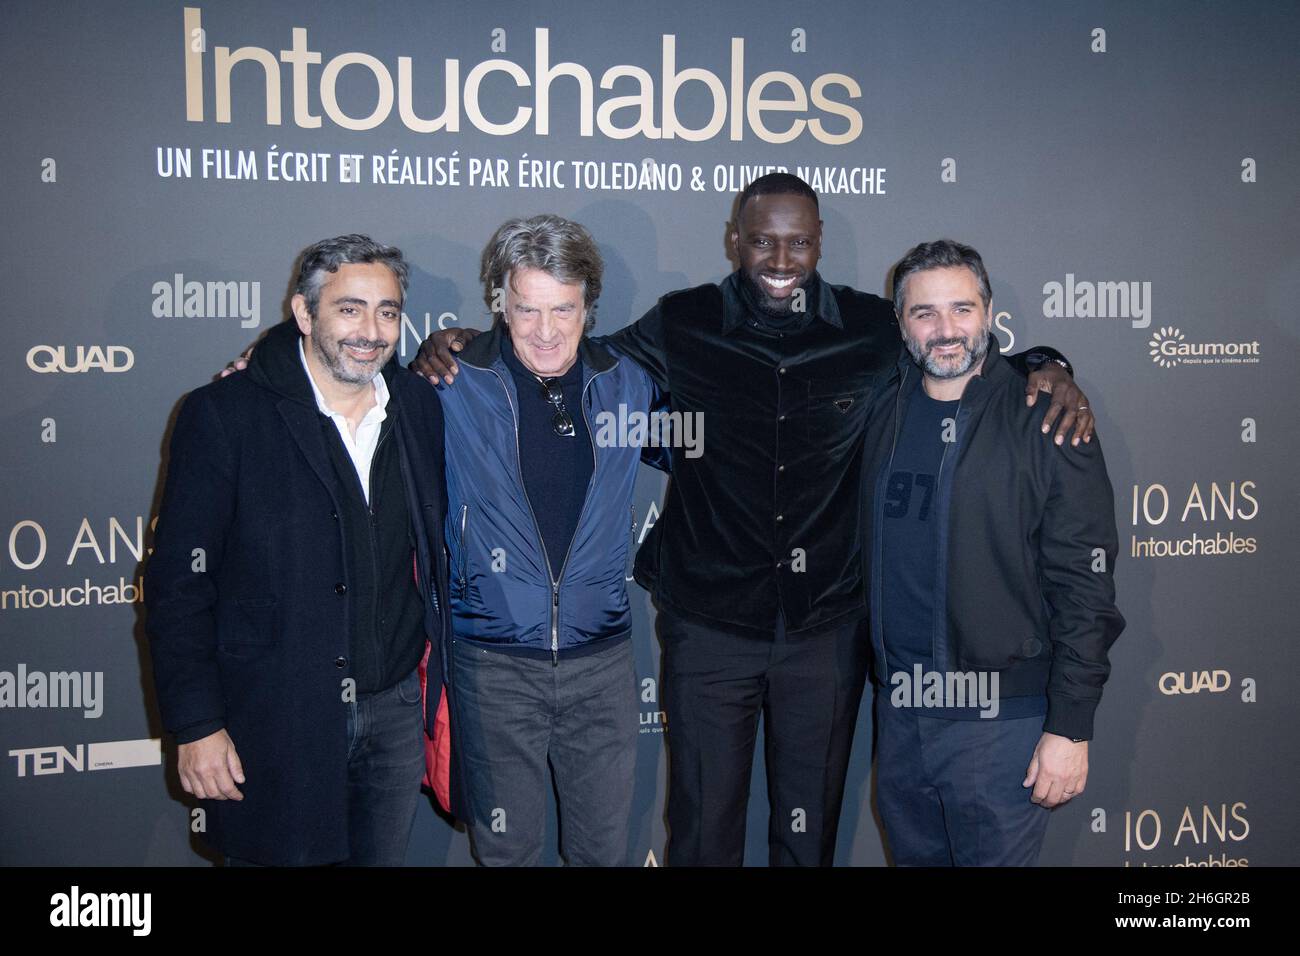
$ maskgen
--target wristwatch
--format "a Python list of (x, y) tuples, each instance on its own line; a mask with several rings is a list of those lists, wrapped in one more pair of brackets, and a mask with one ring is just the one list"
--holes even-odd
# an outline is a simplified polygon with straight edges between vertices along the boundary
[(1036, 370), (1043, 365), (1049, 362), (1057, 364), (1061, 367), (1073, 378), (1073, 368), (1066, 360), (1059, 358), (1053, 357), (1041, 352), (1031, 352), (1025, 356), (1026, 365), (1033, 371)]

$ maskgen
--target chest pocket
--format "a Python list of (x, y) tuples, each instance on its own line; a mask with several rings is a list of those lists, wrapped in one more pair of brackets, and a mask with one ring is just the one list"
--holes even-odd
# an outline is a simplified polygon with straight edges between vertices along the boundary
[(861, 429), (868, 400), (875, 378), (874, 374), (860, 374), (851, 376), (817, 379), (808, 382), (808, 404), (805, 419), (805, 435), (810, 441), (835, 440), (835, 436)]

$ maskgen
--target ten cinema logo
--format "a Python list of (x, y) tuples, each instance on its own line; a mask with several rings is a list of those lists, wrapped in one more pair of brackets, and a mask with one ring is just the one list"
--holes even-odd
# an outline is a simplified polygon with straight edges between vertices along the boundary
[(81, 772), (154, 766), (162, 764), (160, 738), (77, 744), (70, 748), (60, 745), (40, 746), (10, 749), (7, 754), (16, 760), (17, 778), (63, 773), (68, 770)]

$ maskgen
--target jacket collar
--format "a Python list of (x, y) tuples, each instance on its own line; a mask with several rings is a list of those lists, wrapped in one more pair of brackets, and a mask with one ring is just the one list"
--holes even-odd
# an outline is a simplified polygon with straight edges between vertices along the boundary
[[(492, 368), (508, 373), (508, 369), (501, 355), (502, 337), (508, 334), (502, 321), (497, 319), (488, 331), (477, 336), (458, 356), (458, 360), (476, 368), (487, 369)], [(617, 359), (606, 349), (584, 334), (579, 342), (578, 354), (582, 361), (584, 368), (595, 374), (607, 371), (617, 365)]]
[[(724, 309), (722, 330), (725, 335), (743, 324), (751, 312), (741, 291), (739, 270), (736, 270), (719, 284), (724, 300)], [(814, 319), (823, 321), (836, 328), (844, 328), (840, 311), (831, 286), (815, 272), (816, 293), (813, 304)]]

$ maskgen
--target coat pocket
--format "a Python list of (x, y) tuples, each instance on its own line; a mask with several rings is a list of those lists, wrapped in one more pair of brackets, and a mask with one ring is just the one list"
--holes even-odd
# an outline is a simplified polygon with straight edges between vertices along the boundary
[(241, 646), (274, 645), (279, 643), (280, 638), (278, 624), (278, 600), (274, 597), (235, 599), (225, 622), (218, 630), (218, 645), (222, 647)]

